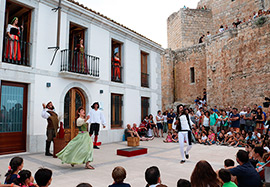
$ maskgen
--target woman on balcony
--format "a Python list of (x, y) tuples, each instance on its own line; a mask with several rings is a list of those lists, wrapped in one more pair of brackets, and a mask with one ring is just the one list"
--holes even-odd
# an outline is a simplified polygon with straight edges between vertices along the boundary
[[(79, 45), (78, 43), (76, 47), (75, 48), (75, 57), (77, 64), (75, 62), (75, 72), (77, 72), (87, 74), (89, 73), (88, 69), (87, 62), (85, 55), (85, 49), (83, 43), (84, 42), (82, 38), (79, 39)], [(74, 68), (73, 69), (74, 71)]]
[(119, 56), (119, 54), (117, 51), (114, 55), (112, 64), (113, 68), (112, 80), (117, 81), (121, 81), (121, 75), (120, 71), (121, 63)]
[[(18, 18), (16, 17), (14, 17), (10, 25), (9, 23), (6, 32), (8, 37), (7, 40), (6, 53), (5, 58), (8, 59), (16, 61), (20, 61), (21, 59), (21, 51), (19, 38), (20, 36), (20, 28), (16, 25), (18, 25)], [(23, 26), (21, 26), (21, 27), (23, 31)]]

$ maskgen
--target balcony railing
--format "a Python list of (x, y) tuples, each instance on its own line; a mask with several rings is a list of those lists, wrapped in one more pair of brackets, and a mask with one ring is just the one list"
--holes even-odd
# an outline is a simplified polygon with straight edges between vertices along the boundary
[(112, 65), (111, 70), (111, 81), (118, 82), (122, 83), (123, 82), (122, 80), (123, 72), (122, 74), (123, 70), (123, 67), (121, 66)]
[(5, 37), (4, 42), (3, 49), (3, 53), (2, 57), (4, 63), (5, 62), (13, 64), (28, 66), (30, 66), (30, 58), (29, 60), (30, 49), (31, 43), (25, 41), (19, 40), (14, 40), (8, 37)]
[(99, 57), (97, 57), (76, 51), (72, 51), (67, 49), (61, 51), (61, 64), (60, 71), (63, 72), (67, 72), (65, 71), (81, 74), (88, 75), (96, 77), (99, 77)]
[(149, 85), (149, 74), (145, 73), (141, 73), (141, 86), (143, 87), (147, 87), (148, 89)]

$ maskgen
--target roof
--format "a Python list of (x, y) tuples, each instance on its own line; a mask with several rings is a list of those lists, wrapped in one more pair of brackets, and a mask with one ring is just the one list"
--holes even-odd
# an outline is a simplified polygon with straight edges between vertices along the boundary
[(124, 28), (144, 38), (156, 44), (162, 46), (156, 42), (155, 42), (152, 40), (144, 36), (129, 28), (125, 26), (124, 25), (117, 22), (98, 12), (95, 11), (87, 7), (82, 4), (80, 4), (80, 3), (73, 0), (66, 0), (77, 5), (91, 12), (104, 18)]

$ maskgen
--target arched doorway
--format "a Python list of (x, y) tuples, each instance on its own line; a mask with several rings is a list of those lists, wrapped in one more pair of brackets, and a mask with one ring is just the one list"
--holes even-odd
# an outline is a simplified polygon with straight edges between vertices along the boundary
[(65, 140), (68, 141), (69, 141), (75, 137), (78, 131), (78, 129), (76, 132), (76, 113), (77, 109), (81, 106), (85, 109), (86, 103), (85, 97), (83, 93), (77, 88), (73, 88), (69, 90), (65, 96), (64, 101), (64, 120), (65, 136)]

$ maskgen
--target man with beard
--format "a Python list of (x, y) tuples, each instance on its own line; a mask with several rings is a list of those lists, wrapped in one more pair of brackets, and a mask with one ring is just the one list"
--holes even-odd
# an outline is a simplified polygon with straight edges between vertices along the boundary
[(50, 152), (50, 148), (51, 142), (52, 142), (54, 137), (56, 137), (59, 122), (58, 116), (56, 112), (54, 111), (54, 107), (51, 101), (46, 104), (48, 105), (42, 104), (43, 108), (43, 110), (41, 116), (45, 119), (47, 119), (47, 131), (46, 133), (47, 137), (46, 144), (45, 155), (48, 156), (53, 156)]

